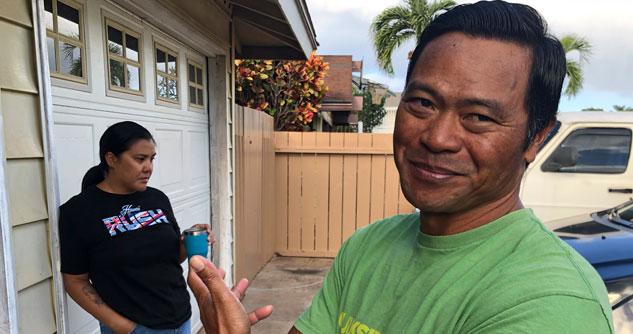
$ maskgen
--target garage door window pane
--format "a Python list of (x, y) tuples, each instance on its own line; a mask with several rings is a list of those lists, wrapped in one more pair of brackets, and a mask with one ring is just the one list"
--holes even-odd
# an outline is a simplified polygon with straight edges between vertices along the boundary
[(157, 92), (159, 97), (166, 98), (168, 97), (168, 92), (167, 94), (168, 89), (167, 84), (167, 79), (161, 75), (157, 75)]
[(133, 61), (138, 61), (139, 47), (138, 39), (135, 37), (126, 34), (126, 58), (127, 58)]
[(580, 129), (571, 133), (555, 151), (551, 154), (543, 165), (542, 170), (548, 172), (579, 173), (591, 173), (612, 174), (625, 173), (630, 155), (631, 143), (631, 132), (629, 129), (617, 128), (590, 128), (588, 129)]
[(195, 80), (195, 67), (191, 64), (189, 64), (188, 67), (188, 74), (189, 82), (191, 82)]
[(202, 105), (204, 104), (203, 95), (203, 91), (201, 89), (197, 89), (197, 93), (198, 97), (197, 102), (198, 105)]
[(111, 79), (110, 81), (112, 85), (119, 87), (125, 87), (125, 79), (124, 68), (123, 63), (120, 62), (112, 59), (110, 61), (110, 73)]
[(58, 0), (57, 4), (58, 28), (58, 32), (66, 36), (74, 38), (78, 40), (81, 39), (80, 32), (80, 15), (79, 10), (69, 6)]
[(178, 99), (178, 92), (177, 81), (172, 79), (169, 79), (168, 82), (168, 98), (172, 100), (177, 101)]
[(131, 65), (127, 64), (127, 74), (129, 85), (129, 89), (137, 91), (140, 91), (140, 80), (139, 78), (140, 74), (140, 70), (138, 67)]
[(196, 80), (197, 84), (201, 85), (203, 84), (202, 79), (202, 70), (200, 68), (196, 68)]
[(60, 48), (59, 52), (60, 56), (60, 72), (63, 74), (70, 75), (78, 77), (82, 77), (82, 66), (81, 50), (79, 47), (69, 43), (59, 42)]
[(44, 19), (46, 27), (46, 29), (53, 30), (54, 30), (53, 19), (53, 7), (52, 0), (45, 0), (44, 3), (44, 9), (45, 7), (44, 15)]
[(189, 90), (189, 98), (191, 102), (192, 103), (196, 103), (197, 99), (196, 95), (196, 91), (195, 87), (191, 87), (190, 85)]
[(57, 70), (56, 60), (55, 55), (55, 41), (52, 37), (47, 37), (47, 49), (49, 65), (49, 68), (51, 72), (56, 72)]
[(177, 75), (177, 60), (175, 56), (169, 55), (168, 58), (168, 73), (172, 75)]
[(123, 54), (123, 33), (117, 29), (110, 26), (108, 26), (108, 50), (110, 53), (122, 56)]
[(166, 53), (161, 50), (157, 49), (156, 52), (156, 62), (157, 62), (156, 66), (157, 70), (161, 71), (162, 72), (166, 72)]

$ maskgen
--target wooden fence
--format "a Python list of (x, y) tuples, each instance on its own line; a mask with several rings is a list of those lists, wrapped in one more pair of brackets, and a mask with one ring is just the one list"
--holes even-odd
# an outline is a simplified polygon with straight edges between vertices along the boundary
[(262, 112), (247, 108), (236, 106), (235, 129), (235, 201), (236, 205), (235, 214), (235, 277), (240, 278), (244, 277), (252, 279), (259, 270), (267, 263), (274, 254), (275, 239), (274, 192), (275, 156), (273, 138), (273, 118)]
[(395, 214), (415, 211), (402, 194), (399, 185), (399, 178), (393, 158), (392, 136), (385, 134), (328, 133), (303, 132), (276, 132), (274, 136), (275, 142), (275, 188), (276, 252), (283, 256), (334, 257), (343, 241), (349, 237), (354, 231), (375, 221)]

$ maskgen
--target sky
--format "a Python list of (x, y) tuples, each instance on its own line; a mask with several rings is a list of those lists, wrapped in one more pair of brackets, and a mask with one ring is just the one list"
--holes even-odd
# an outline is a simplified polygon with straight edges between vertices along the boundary
[[(551, 33), (556, 36), (574, 33), (589, 40), (593, 47), (593, 51), (588, 63), (583, 66), (585, 77), (584, 88), (577, 96), (570, 98), (562, 96), (559, 111), (579, 111), (584, 108), (593, 107), (611, 111), (614, 105), (624, 105), (633, 107), (633, 37), (633, 0), (608, 0), (599, 2), (594, 0), (525, 0), (517, 2), (528, 4), (538, 10), (548, 23)], [(401, 4), (403, 0), (307, 0), (319, 43), (318, 54), (325, 55), (353, 55), (354, 60), (364, 60), (364, 77), (386, 84), (395, 92), (403, 90), (407, 64), (407, 53), (415, 47), (415, 41), (412, 40), (395, 51), (392, 58), (395, 74), (390, 76), (378, 68), (369, 30), (372, 19), (385, 8)], [(458, 4), (468, 2), (457, 0)]]

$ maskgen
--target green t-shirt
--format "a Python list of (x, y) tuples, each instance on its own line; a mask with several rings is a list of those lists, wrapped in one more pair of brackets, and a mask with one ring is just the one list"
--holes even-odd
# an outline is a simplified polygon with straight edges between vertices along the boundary
[(424, 333), (613, 333), (610, 307), (605, 286), (596, 271), (576, 252), (544, 227), (529, 209), (521, 209), (473, 230), (450, 236), (431, 236), (419, 232), (419, 214), (396, 216), (368, 226), (358, 231), (345, 242), (335, 260), (322, 288), (294, 326), (304, 334), (317, 333), (365, 334)]

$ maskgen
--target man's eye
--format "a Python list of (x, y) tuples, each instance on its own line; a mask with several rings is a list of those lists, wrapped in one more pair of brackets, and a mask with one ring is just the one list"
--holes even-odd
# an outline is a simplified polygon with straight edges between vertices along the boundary
[(493, 121), (493, 119), (487, 116), (480, 114), (471, 114), (467, 116), (467, 119), (470, 120), (480, 122), (489, 122)]
[(417, 104), (418, 104), (423, 107), (428, 108), (432, 107), (433, 105), (433, 104), (430, 100), (423, 98), (419, 98), (415, 100)]

